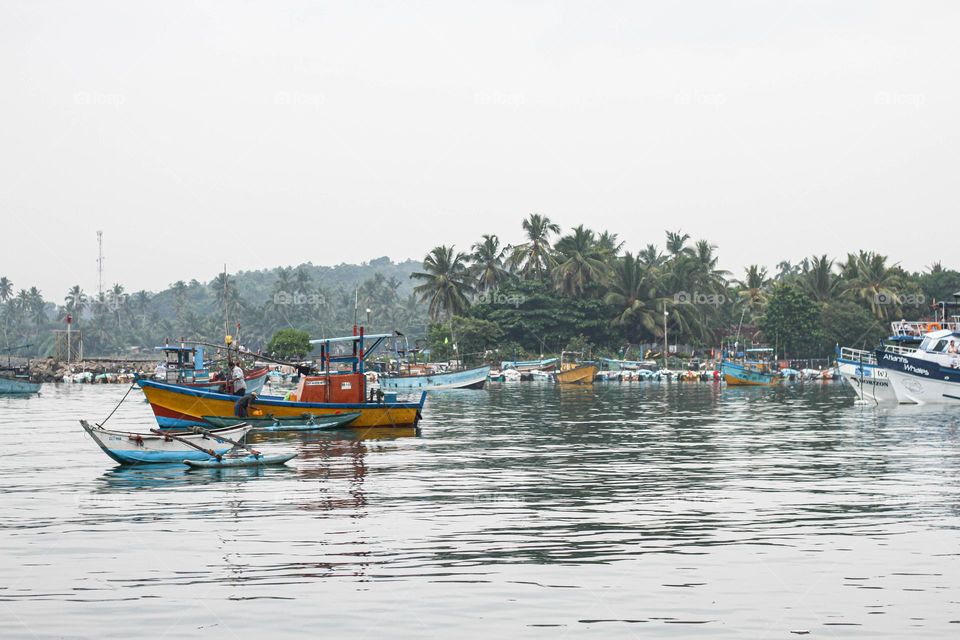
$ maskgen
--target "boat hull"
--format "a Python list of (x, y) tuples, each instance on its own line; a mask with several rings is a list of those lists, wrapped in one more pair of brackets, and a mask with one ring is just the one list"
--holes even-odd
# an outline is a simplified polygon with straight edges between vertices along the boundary
[(343, 428), (360, 416), (358, 412), (327, 416), (319, 416), (309, 415), (295, 418), (259, 417), (227, 417), (203, 416), (204, 421), (214, 426), (222, 428), (232, 426), (244, 422), (251, 425), (258, 431), (310, 431)]
[[(179, 463), (185, 460), (202, 460), (211, 459), (210, 455), (194, 448), (179, 440), (166, 438), (161, 435), (124, 432), (104, 429), (81, 421), (83, 428), (103, 451), (112, 459), (121, 464), (168, 463)], [(241, 424), (225, 429), (211, 431), (210, 435), (200, 434), (177, 434), (179, 438), (184, 438), (220, 455), (230, 450), (234, 446), (216, 436), (237, 440), (242, 438), (252, 429), (249, 425)]]
[[(245, 375), (246, 389), (247, 393), (260, 393), (265, 385), (270, 369), (265, 367), (252, 371)], [(228, 381), (219, 380), (219, 381), (186, 383), (187, 382), (175, 383), (171, 382), (166, 384), (174, 384), (188, 388), (208, 390), (209, 391), (217, 391)]]
[[(254, 406), (265, 414), (281, 418), (302, 418), (303, 414), (308, 413), (321, 417), (347, 413), (361, 413), (348, 426), (352, 428), (391, 427), (409, 427), (417, 425), (425, 398), (425, 392), (419, 402), (365, 403), (315, 403), (286, 401), (277, 396), (258, 396)], [(202, 416), (234, 418), (237, 397), (201, 390), (187, 388), (140, 379), (138, 383), (151, 406), (160, 428), (184, 428), (209, 425)]]
[(731, 386), (769, 386), (774, 384), (777, 380), (777, 376), (773, 374), (756, 371), (735, 363), (723, 362), (721, 366), (721, 371), (727, 384)]
[(192, 468), (222, 468), (255, 467), (274, 465), (281, 465), (296, 457), (297, 454), (285, 454), (263, 455), (258, 456), (250, 455), (239, 457), (224, 457), (219, 460), (213, 459), (184, 459), (183, 462), (188, 466)]
[(947, 368), (933, 362), (900, 354), (883, 351), (876, 351), (877, 365), (883, 368), (899, 403), (916, 404), (960, 404), (960, 369)]
[(0, 376), (0, 395), (25, 395), (39, 393), (42, 384), (33, 382), (25, 379)]
[(598, 369), (597, 365), (590, 365), (583, 365), (557, 373), (556, 378), (558, 383), (564, 385), (571, 385), (575, 384), (582, 385), (592, 385)]
[(462, 389), (483, 389), (490, 371), (490, 366), (482, 366), (473, 369), (426, 375), (387, 377), (380, 377), (380, 389), (392, 391), (432, 391)]
[(879, 403), (894, 403), (898, 402), (897, 396), (889, 379), (886, 370), (880, 367), (866, 363), (862, 364), (838, 359), (838, 367), (842, 378), (853, 389), (857, 396), (866, 399), (871, 399)]

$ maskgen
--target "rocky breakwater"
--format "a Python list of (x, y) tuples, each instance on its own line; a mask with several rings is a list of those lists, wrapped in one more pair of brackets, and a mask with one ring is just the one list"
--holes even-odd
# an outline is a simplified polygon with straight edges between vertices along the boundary
[(152, 375), (154, 368), (154, 364), (140, 361), (118, 360), (103, 360), (74, 362), (68, 365), (64, 362), (58, 361), (51, 358), (40, 360), (32, 360), (29, 365), (29, 374), (31, 379), (38, 382), (54, 382), (99, 384), (132, 382), (134, 374)]

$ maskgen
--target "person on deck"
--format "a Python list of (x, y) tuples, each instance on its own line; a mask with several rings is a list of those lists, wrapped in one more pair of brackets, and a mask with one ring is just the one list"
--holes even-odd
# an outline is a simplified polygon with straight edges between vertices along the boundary
[(234, 362), (231, 372), (231, 377), (233, 384), (233, 395), (242, 396), (246, 395), (246, 384), (243, 370), (240, 366), (239, 362)]
[(257, 397), (257, 392), (250, 392), (252, 393), (243, 395), (235, 404), (235, 416), (244, 418), (248, 416)]

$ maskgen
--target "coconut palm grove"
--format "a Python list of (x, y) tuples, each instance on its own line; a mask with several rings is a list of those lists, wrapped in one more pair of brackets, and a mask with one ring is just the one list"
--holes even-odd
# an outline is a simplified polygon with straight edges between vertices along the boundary
[(565, 230), (546, 215), (534, 213), (522, 220), (522, 242), (510, 244), (491, 232), (468, 247), (437, 245), (422, 260), (395, 263), (385, 256), (364, 264), (323, 267), (310, 264), (217, 276), (209, 281), (174, 282), (164, 292), (128, 291), (119, 283), (92, 295), (77, 284), (58, 297), (0, 276), (0, 329), (5, 347), (29, 345), (27, 353), (50, 356), (56, 347), (54, 333), (70, 315), (89, 355), (120, 355), (173, 340), (218, 340), (238, 322), (248, 348), (266, 350), (274, 333), (293, 328), (317, 337), (349, 333), (356, 319), (373, 331), (395, 330), (431, 349), (433, 358), (480, 358), (496, 353), (521, 357), (570, 350), (646, 357), (663, 346), (664, 336), (678, 355), (717, 347), (728, 341), (768, 344), (788, 358), (828, 358), (836, 344), (870, 347), (886, 334), (891, 319), (923, 319), (938, 300), (951, 300), (960, 287), (960, 273), (935, 262), (920, 272), (905, 271), (893, 258), (860, 248), (843, 256), (814, 255), (785, 260), (774, 266), (752, 264), (739, 274), (721, 270), (718, 246), (683, 231), (666, 231), (661, 243), (628, 248), (613, 231), (591, 229), (583, 224)]

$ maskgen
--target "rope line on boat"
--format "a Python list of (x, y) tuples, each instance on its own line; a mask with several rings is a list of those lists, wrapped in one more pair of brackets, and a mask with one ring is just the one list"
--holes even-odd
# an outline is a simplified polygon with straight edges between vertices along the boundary
[(96, 423), (98, 427), (102, 427), (114, 414), (125, 400), (132, 389), (136, 386), (136, 382), (133, 382), (119, 402), (105, 419), (100, 423)]

